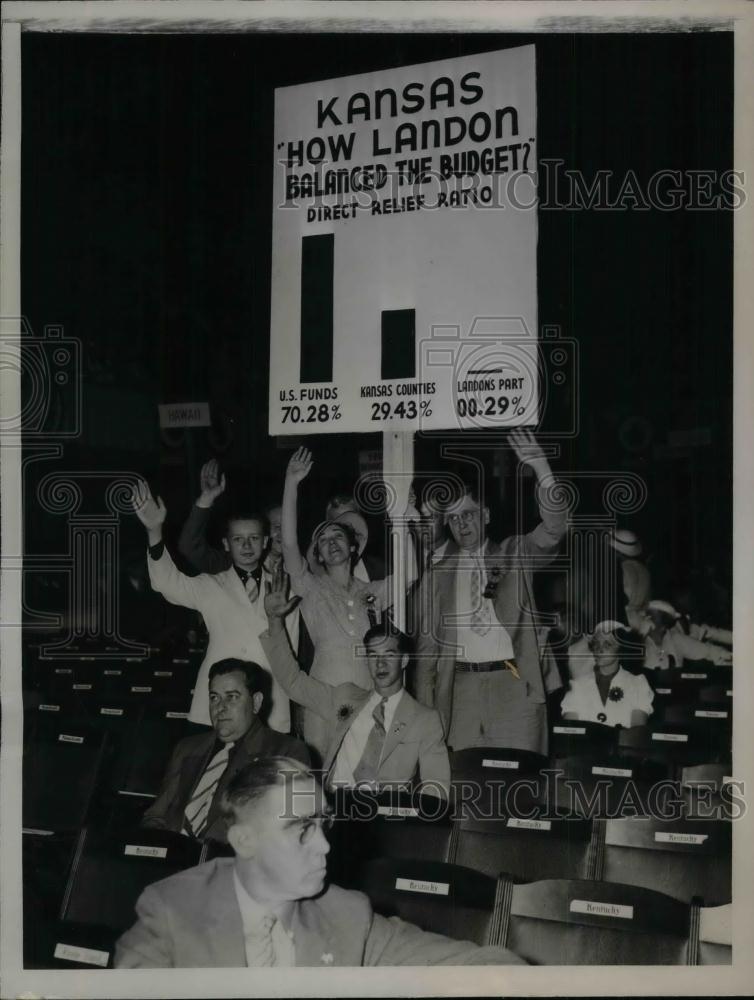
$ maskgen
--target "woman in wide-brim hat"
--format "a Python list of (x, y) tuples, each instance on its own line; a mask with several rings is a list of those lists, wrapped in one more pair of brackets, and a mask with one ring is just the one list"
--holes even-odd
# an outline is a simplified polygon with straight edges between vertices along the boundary
[[(367, 582), (356, 578), (353, 571), (367, 540), (366, 524), (360, 514), (344, 513), (336, 519), (321, 522), (314, 531), (308, 552), (310, 561), (305, 560), (298, 546), (297, 529), (298, 484), (308, 475), (313, 463), (310, 452), (301, 447), (292, 456), (287, 469), (283, 498), (282, 539), (285, 568), (290, 575), (292, 592), (302, 597), (301, 610), (314, 646), (314, 655), (310, 675), (331, 685), (350, 682), (368, 690), (372, 684), (363, 649), (363, 637), (372, 624), (378, 622), (391, 603), (392, 578)], [(307, 743), (323, 755), (332, 740), (327, 721), (312, 712), (303, 710), (303, 735)]]

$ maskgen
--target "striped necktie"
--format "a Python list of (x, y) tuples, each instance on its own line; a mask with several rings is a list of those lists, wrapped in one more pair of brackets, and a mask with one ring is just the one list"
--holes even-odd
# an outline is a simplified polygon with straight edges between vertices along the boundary
[(268, 967), (276, 965), (276, 954), (272, 935), (272, 931), (277, 919), (274, 915), (265, 914), (256, 921), (253, 926), (248, 928), (245, 937), (245, 943), (246, 963), (248, 967)]
[(480, 636), (486, 635), (490, 630), (489, 610), (483, 598), (482, 579), (482, 570), (479, 561), (475, 559), (475, 564), (471, 570), (470, 587), (470, 596), (472, 613), (471, 618), (471, 629)]
[(225, 743), (220, 749), (210, 760), (197, 784), (185, 810), (183, 832), (189, 836), (200, 837), (204, 829), (211, 804), (221, 778), (228, 764), (230, 750), (234, 743)]
[(385, 725), (385, 707), (387, 698), (383, 697), (375, 707), (372, 713), (374, 724), (370, 732), (360, 760), (353, 772), (354, 781), (358, 783), (364, 781), (373, 782), (377, 780), (380, 762), (386, 734)]

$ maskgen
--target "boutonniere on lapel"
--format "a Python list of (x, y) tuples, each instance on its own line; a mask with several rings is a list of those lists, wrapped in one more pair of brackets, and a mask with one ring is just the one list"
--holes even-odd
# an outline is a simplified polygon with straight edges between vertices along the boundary
[(496, 595), (498, 586), (502, 576), (502, 572), (499, 566), (494, 566), (489, 569), (487, 582), (483, 596), (486, 599), (493, 600)]
[(399, 721), (394, 724), (392, 732), (395, 735), (399, 734), (406, 724), (405, 722)]
[(609, 699), (614, 702), (618, 702), (622, 700), (624, 696), (624, 690), (619, 686), (615, 686), (610, 689), (608, 695)]
[(334, 957), (332, 953), (323, 953), (321, 956), (321, 960), (323, 964), (328, 965), (333, 965)]
[(370, 592), (367, 592), (362, 595), (362, 601), (366, 609), (367, 615), (371, 626), (374, 626), (378, 624), (378, 613), (377, 608), (376, 595)]
[(337, 709), (337, 717), (338, 721), (343, 722), (351, 718), (354, 712), (354, 706), (350, 704), (344, 703)]

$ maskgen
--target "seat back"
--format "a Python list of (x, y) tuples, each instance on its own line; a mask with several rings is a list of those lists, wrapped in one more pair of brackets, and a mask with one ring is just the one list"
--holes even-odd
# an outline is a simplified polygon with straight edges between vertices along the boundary
[(497, 878), (503, 872), (515, 881), (525, 881), (539, 878), (592, 878), (594, 865), (592, 840), (593, 826), (592, 820), (506, 817), (499, 819), (466, 818), (458, 821), (458, 830), (452, 862)]
[(584, 880), (543, 880), (533, 883), (511, 886), (507, 917), (504, 921), (504, 945), (534, 965), (683, 965), (689, 961), (689, 906), (657, 892), (630, 886)]
[(571, 720), (564, 720), (554, 724), (550, 731), (550, 760), (556, 760), (568, 757), (593, 754), (596, 750), (601, 751), (616, 745), (617, 737), (617, 730), (613, 727), (603, 725), (599, 723)]
[(426, 930), (457, 939), (472, 941), (480, 945), (498, 944), (495, 920), (498, 881), (482, 873), (450, 864), (421, 860), (380, 858), (367, 863), (362, 873), (359, 886), (369, 896), (375, 911), (385, 916), (397, 916)]
[(332, 848), (328, 861), (330, 879), (338, 884), (351, 887), (357, 884), (362, 866), (371, 859), (380, 857), (411, 858), (420, 852), (423, 859), (429, 861), (448, 861), (451, 854), (454, 832), (448, 803), (433, 796), (394, 791), (385, 791), (373, 794), (356, 790), (338, 791), (334, 801), (335, 820), (330, 836)]
[(63, 722), (48, 733), (39, 736), (25, 748), (23, 762), (23, 827), (27, 830), (60, 831), (77, 829), (85, 824), (109, 756), (110, 746), (107, 734), (86, 727), (68, 726)]
[(603, 818), (610, 815), (635, 815), (645, 808), (652, 788), (656, 783), (669, 779), (673, 773), (671, 765), (667, 762), (625, 755), (608, 749), (601, 751), (596, 750), (591, 754), (570, 757), (556, 761), (557, 781), (554, 787), (554, 795), (558, 810), (564, 816), (580, 816), (588, 818)]
[(61, 921), (103, 926), (118, 932), (126, 930), (135, 920), (134, 905), (144, 887), (199, 863), (202, 845), (193, 839), (169, 831), (149, 830), (135, 830), (127, 834), (109, 835), (88, 828), (75, 858), (60, 912)]
[(122, 791), (127, 794), (153, 796), (158, 793), (166, 767), (175, 744), (186, 734), (186, 719), (189, 711), (175, 711), (165, 708), (155, 709), (150, 706), (144, 712), (140, 719), (134, 738), (133, 754)]
[(653, 819), (608, 819), (605, 828), (605, 842), (596, 876), (609, 881), (651, 888), (688, 903), (696, 896), (710, 906), (728, 903), (731, 898), (731, 822), (723, 820), (662, 820)]

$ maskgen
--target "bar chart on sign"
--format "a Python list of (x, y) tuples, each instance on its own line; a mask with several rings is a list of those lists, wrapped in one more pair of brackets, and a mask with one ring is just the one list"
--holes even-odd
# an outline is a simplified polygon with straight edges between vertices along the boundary
[(320, 433), (462, 429), (535, 424), (539, 412), (541, 355), (537, 329), (534, 45), (276, 90), (269, 431), (274, 435)]

